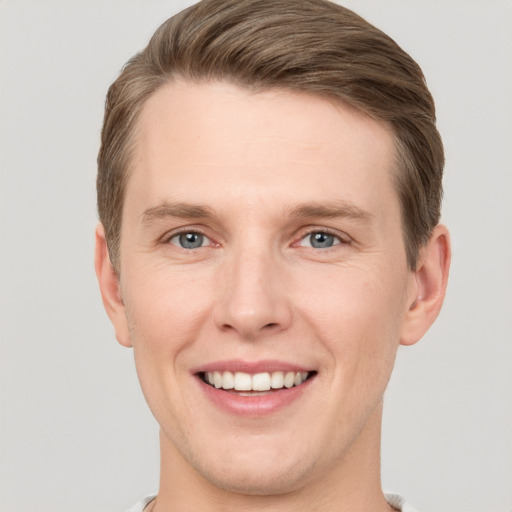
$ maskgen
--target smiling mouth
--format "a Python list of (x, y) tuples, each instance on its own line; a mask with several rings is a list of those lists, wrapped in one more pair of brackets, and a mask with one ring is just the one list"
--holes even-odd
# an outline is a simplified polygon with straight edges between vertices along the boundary
[(265, 392), (271, 392), (300, 386), (309, 379), (316, 375), (316, 371), (304, 372), (285, 371), (265, 372), (253, 374), (243, 372), (217, 371), (211, 372), (202, 372), (197, 375), (207, 384), (217, 389), (234, 392), (243, 396), (251, 396)]

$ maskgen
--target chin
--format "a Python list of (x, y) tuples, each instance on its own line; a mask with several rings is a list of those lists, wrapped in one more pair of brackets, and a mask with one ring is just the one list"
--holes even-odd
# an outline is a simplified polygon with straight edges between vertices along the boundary
[(301, 487), (312, 476), (314, 463), (311, 459), (311, 449), (302, 450), (295, 444), (289, 443), (285, 450), (282, 441), (278, 445), (274, 442), (256, 444), (254, 439), (250, 440), (246, 439), (246, 442), (230, 444), (228, 447), (219, 442), (215, 448), (210, 445), (201, 447), (181, 444), (176, 447), (193, 471), (216, 488), (243, 495), (264, 496), (283, 494), (293, 491)]
[(202, 472), (202, 476), (215, 486), (230, 492), (238, 494), (258, 496), (267, 496), (285, 494), (293, 491), (300, 487), (304, 483), (305, 475), (311, 476), (307, 467), (299, 467), (293, 464), (288, 467), (284, 465), (272, 468), (270, 464), (250, 464), (242, 466), (236, 466), (225, 468), (216, 468), (210, 467), (206, 470)]

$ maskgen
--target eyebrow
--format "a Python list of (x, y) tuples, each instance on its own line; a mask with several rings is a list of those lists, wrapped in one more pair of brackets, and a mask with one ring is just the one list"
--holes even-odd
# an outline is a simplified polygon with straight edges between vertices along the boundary
[[(374, 215), (350, 202), (344, 201), (336, 201), (338, 202), (320, 203), (314, 202), (297, 204), (299, 205), (285, 207), (284, 212), (287, 217), (300, 219), (315, 218), (346, 218), (364, 221), (369, 221), (373, 219)], [(154, 220), (169, 218), (177, 218), (207, 220), (214, 218), (214, 211), (209, 207), (181, 202), (170, 203), (165, 202), (157, 206), (145, 210), (141, 217), (141, 224), (148, 225)]]
[(209, 219), (213, 217), (213, 212), (210, 208), (200, 205), (195, 205), (181, 202), (171, 203), (165, 202), (157, 206), (145, 210), (141, 217), (141, 223), (146, 225), (151, 223), (151, 221), (161, 219), (172, 217), (176, 218), (197, 219)]
[(375, 218), (373, 214), (348, 201), (336, 201), (338, 202), (320, 203), (310, 203), (300, 204), (286, 209), (288, 216), (296, 218), (346, 218), (364, 221), (369, 221)]

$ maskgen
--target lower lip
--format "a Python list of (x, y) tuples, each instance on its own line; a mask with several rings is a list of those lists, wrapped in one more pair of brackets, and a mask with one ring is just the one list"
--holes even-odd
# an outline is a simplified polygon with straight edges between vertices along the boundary
[(250, 396), (244, 396), (228, 391), (222, 389), (218, 389), (206, 383), (200, 377), (196, 377), (205, 396), (216, 406), (231, 414), (240, 416), (255, 417), (270, 415), (275, 413), (299, 399), (310, 386), (315, 377), (307, 379), (305, 382), (298, 386), (271, 391), (265, 394)]

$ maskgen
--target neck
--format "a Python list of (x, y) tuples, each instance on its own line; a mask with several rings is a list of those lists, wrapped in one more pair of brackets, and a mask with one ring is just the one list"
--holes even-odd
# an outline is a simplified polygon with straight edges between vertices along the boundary
[(213, 483), (196, 470), (181, 454), (164, 432), (160, 433), (161, 455), (161, 470), (160, 489), (157, 499), (152, 503), (151, 512), (166, 512), (171, 511), (190, 512), (200, 510), (204, 512), (314, 512), (336, 512), (358, 510), (372, 510), (372, 512), (389, 512), (393, 510), (387, 503), (381, 489), (380, 474), (380, 438), (382, 407), (379, 407), (360, 433), (339, 460), (327, 465), (324, 470), (312, 472), (313, 476), (309, 479), (296, 483), (292, 488), (267, 495), (234, 492)]

